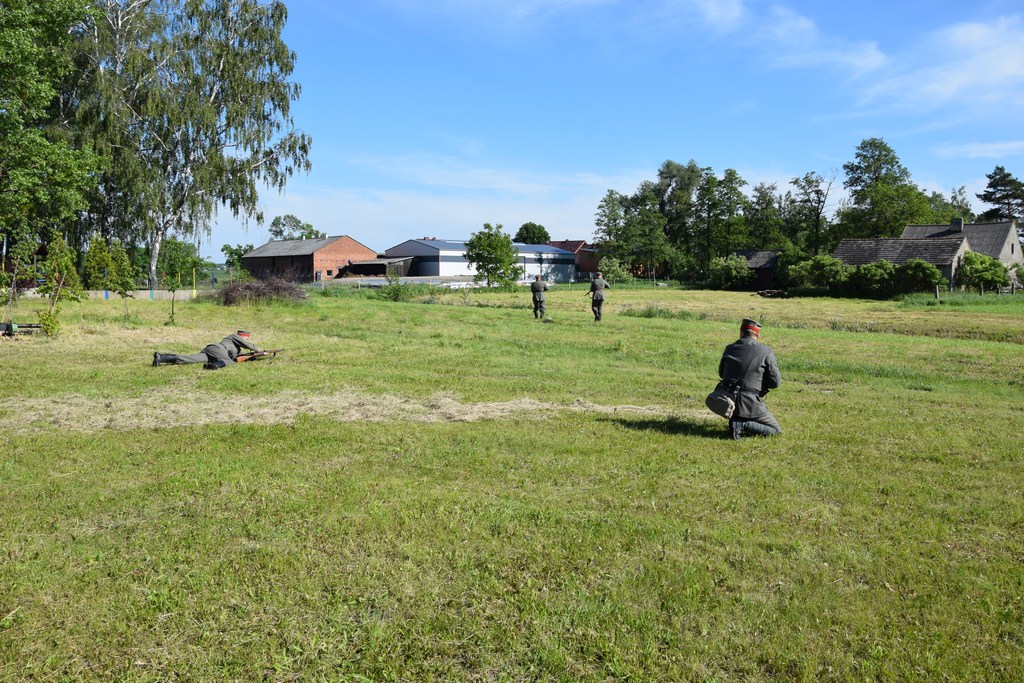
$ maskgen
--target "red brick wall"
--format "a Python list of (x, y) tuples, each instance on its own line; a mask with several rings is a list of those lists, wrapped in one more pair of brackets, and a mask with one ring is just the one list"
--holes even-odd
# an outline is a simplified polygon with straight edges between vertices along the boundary
[[(330, 279), (336, 277), (341, 270), (346, 266), (349, 260), (353, 262), (376, 258), (377, 253), (347, 236), (346, 235), (313, 254), (313, 265), (314, 271), (319, 271), (324, 279)], [(332, 271), (329, 276), (326, 271)]]

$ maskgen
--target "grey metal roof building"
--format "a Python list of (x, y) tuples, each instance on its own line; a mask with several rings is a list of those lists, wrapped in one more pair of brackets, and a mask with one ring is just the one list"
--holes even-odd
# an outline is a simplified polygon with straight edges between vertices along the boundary
[[(385, 257), (392, 258), (410, 256), (417, 258), (410, 274), (421, 276), (474, 276), (476, 272), (465, 259), (466, 241), (429, 238), (408, 240), (385, 251)], [(570, 281), (575, 273), (575, 257), (571, 252), (548, 245), (532, 245), (512, 243), (519, 255), (519, 262), (528, 278), (540, 273), (545, 279), (557, 281)]]

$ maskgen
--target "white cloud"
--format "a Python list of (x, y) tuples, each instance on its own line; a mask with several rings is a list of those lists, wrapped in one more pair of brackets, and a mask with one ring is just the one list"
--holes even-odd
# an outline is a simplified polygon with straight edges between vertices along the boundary
[(966, 143), (942, 146), (936, 149), (936, 154), (941, 157), (948, 158), (1004, 158), (1024, 154), (1024, 140), (994, 142), (982, 143)]
[(812, 20), (787, 7), (773, 6), (767, 16), (760, 18), (755, 33), (756, 38), (769, 49), (769, 58), (778, 66), (835, 66), (858, 75), (881, 68), (888, 60), (874, 42), (867, 41), (851, 42), (824, 35)]
[(965, 109), (976, 111), (981, 107), (1019, 107), (1024, 105), (1024, 26), (1019, 15), (983, 22), (961, 23), (934, 33), (912, 46), (901, 58), (866, 91), (866, 100), (873, 103), (886, 102), (901, 108), (920, 110), (961, 103)]
[(743, 0), (683, 0), (682, 4), (692, 6), (701, 15), (705, 22), (714, 27), (721, 29), (729, 29), (734, 28), (740, 24), (746, 15), (746, 11)]

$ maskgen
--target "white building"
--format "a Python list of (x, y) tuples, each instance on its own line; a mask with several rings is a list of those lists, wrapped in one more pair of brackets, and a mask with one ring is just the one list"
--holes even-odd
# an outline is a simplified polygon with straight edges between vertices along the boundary
[[(410, 239), (385, 251), (387, 258), (415, 257), (415, 263), (409, 275), (422, 276), (475, 276), (477, 271), (465, 260), (466, 241), (435, 239)], [(545, 281), (570, 282), (575, 278), (575, 258), (572, 252), (547, 245), (531, 245), (513, 243), (519, 254), (519, 263), (524, 268), (526, 280), (540, 274)]]

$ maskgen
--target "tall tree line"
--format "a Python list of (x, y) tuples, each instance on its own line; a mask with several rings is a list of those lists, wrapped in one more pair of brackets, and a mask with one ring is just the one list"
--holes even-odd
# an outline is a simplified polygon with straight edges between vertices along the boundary
[[(72, 247), (83, 253), (92, 239), (147, 247), (150, 282), (155, 282), (160, 249), (172, 234), (187, 240), (209, 233), (212, 218), (223, 209), (242, 219), (263, 221), (257, 205), (260, 186), (280, 189), (294, 172), (308, 170), (310, 138), (295, 128), (289, 108), (301, 91), (290, 79), (296, 57), (280, 37), (288, 14), (282, 0), (56, 0), (44, 3), (14, 0), (0, 6), (0, 47), (22, 35), (48, 39), (50, 46), (36, 71), (15, 72), (0, 60), (0, 80), (16, 91), (27, 90), (34, 80), (48, 84), (49, 89), (38, 94), (39, 104), (20, 120), (5, 122), (25, 132), (35, 128), (53, 150), (74, 159), (72, 182), (61, 184), (67, 195), (58, 207), (51, 198), (26, 194), (28, 203), (49, 209), (50, 227), (60, 229)], [(10, 244), (22, 239), (45, 239), (38, 227), (31, 235), (29, 213), (4, 195), (4, 183), (14, 185), (6, 158), (0, 161), (0, 232)], [(47, 28), (26, 34), (23, 25), (30, 20)]]
[[(595, 240), (602, 255), (613, 257), (639, 275), (654, 277), (661, 275), (692, 281), (706, 281), (712, 261), (741, 249), (773, 249), (785, 252), (791, 261), (831, 253), (842, 238), (898, 237), (907, 224), (942, 224), (958, 217), (970, 222), (976, 219), (964, 187), (954, 188), (947, 197), (934, 191), (929, 195), (914, 184), (908, 171), (892, 148), (881, 138), (868, 138), (856, 147), (853, 160), (843, 165), (843, 178), (836, 169), (824, 174), (812, 171), (791, 179), (787, 187), (781, 189), (774, 183), (760, 183), (747, 191), (748, 184), (734, 168), (718, 173), (691, 160), (685, 165), (670, 160), (663, 163), (655, 180), (645, 181), (631, 195), (609, 190), (600, 202), (595, 215)], [(1024, 220), (1024, 185), (999, 165), (989, 177), (988, 189), (976, 197), (994, 207), (977, 218), (983, 221)], [(847, 195), (840, 199), (840, 182)]]

